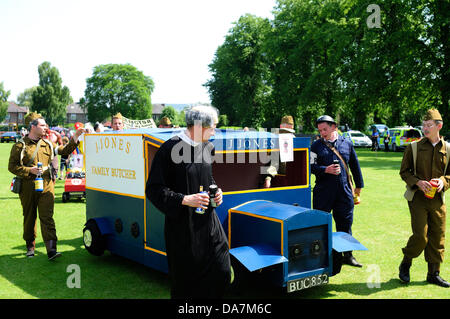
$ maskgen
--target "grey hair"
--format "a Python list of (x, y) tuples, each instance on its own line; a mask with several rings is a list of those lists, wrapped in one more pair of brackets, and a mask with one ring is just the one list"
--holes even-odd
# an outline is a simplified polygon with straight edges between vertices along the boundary
[(218, 111), (215, 107), (203, 105), (196, 105), (187, 110), (185, 114), (185, 118), (187, 127), (195, 126), (193, 125), (197, 124), (201, 124), (204, 128), (212, 127), (213, 125), (218, 123)]

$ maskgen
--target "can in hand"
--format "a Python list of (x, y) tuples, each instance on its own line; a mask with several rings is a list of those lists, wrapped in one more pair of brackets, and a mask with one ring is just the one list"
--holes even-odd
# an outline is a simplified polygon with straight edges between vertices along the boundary
[(335, 159), (334, 161), (333, 159), (333, 164), (336, 165), (338, 165), (339, 169), (338, 174), (340, 174), (340, 165), (339, 160)]
[(209, 190), (210, 204), (213, 208), (217, 207), (217, 205), (214, 199), (217, 193), (218, 189), (217, 185), (212, 184), (212, 185), (209, 186)]
[[(201, 208), (202, 207), (197, 207), (195, 210), (196, 213), (199, 214), (203, 214), (205, 213), (205, 209)], [(200, 189), (200, 193), (205, 194), (208, 192), (204, 191), (203, 192), (203, 187), (201, 184)]]
[(432, 187), (431, 190), (426, 193), (425, 192), (425, 197), (430, 198), (428, 199), (433, 199), (435, 195), (438, 185), (438, 182), (437, 182), (433, 180), (432, 180), (428, 183), (430, 183)]

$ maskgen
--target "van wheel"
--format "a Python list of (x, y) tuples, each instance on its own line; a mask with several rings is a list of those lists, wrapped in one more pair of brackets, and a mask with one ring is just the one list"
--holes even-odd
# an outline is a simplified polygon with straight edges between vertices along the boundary
[(248, 271), (234, 256), (230, 255), (231, 267), (231, 278), (230, 282), (231, 290), (236, 292), (242, 290), (243, 286), (244, 286), (248, 283), (249, 277), (249, 273)]
[(106, 247), (106, 243), (105, 236), (102, 235), (95, 220), (91, 219), (85, 224), (85, 228), (83, 230), (83, 242), (86, 249), (90, 253), (96, 256), (101, 256), (104, 252)]

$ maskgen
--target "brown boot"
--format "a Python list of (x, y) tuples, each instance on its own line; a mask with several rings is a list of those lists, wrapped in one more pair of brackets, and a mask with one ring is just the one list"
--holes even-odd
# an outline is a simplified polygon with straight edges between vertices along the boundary
[(54, 240), (48, 240), (50, 241), (46, 241), (45, 244), (47, 251), (48, 260), (52, 260), (56, 258), (61, 256), (61, 255), (56, 249), (56, 241)]
[(26, 247), (27, 249), (26, 256), (32, 258), (30, 257), (34, 257), (35, 251), (35, 241), (26, 241)]

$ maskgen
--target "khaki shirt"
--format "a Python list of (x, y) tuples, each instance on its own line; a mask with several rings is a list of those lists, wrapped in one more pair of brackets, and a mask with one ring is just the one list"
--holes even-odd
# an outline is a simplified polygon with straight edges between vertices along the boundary
[(443, 191), (445, 191), (449, 188), (450, 176), (450, 164), (447, 168), (447, 172), (444, 172), (445, 166), (448, 160), (446, 153), (446, 143), (443, 138), (442, 138), (434, 148), (428, 138), (424, 137), (417, 144), (416, 175), (414, 175), (414, 165), (411, 145), (408, 145), (405, 150), (400, 170), (400, 176), (413, 190), (418, 188), (415, 184), (420, 180), (430, 181), (431, 179), (438, 178), (442, 180), (444, 184)]
[[(50, 145), (42, 139), (39, 149), (33, 162), (30, 163), (32, 156), (36, 149), (38, 141), (31, 140), (27, 135), (23, 139), (25, 143), (25, 149), (21, 165), (20, 161), (23, 145), (21, 142), (16, 143), (12, 148), (10, 154), (8, 169), (12, 174), (23, 178), (26, 180), (34, 180), (37, 176), (29, 172), (31, 168), (37, 165), (38, 162), (41, 162), (44, 168), (50, 165), (52, 157), (52, 151)], [(74, 151), (78, 144), (74, 142), (73, 137), (69, 142), (69, 143), (63, 146), (59, 146), (53, 143), (52, 144), (55, 155), (68, 155)], [(50, 174), (48, 169), (41, 175), (45, 179), (50, 179)]]

